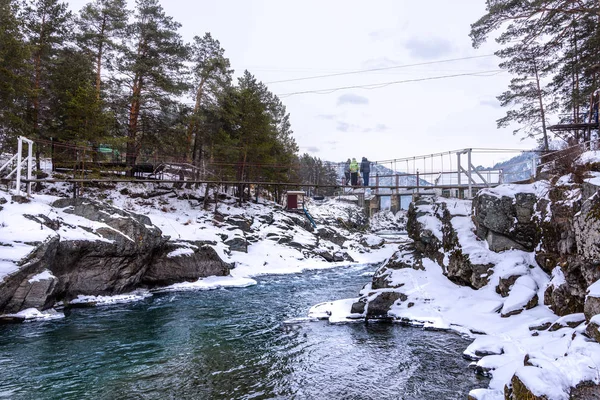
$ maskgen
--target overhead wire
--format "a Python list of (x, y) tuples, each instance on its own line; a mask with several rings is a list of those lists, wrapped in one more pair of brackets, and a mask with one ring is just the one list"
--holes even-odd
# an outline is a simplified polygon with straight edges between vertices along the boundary
[(295, 95), (310, 94), (330, 94), (340, 90), (355, 89), (363, 89), (370, 90), (383, 88), (391, 85), (398, 84), (424, 81), (445, 79), (449, 78), (470, 76), (481, 77), (488, 77), (497, 75), (500, 73), (505, 72), (505, 70), (490, 70), (473, 73), (466, 73), (420, 78), (393, 81), (371, 84), (347, 86), (323, 89), (300, 91), (280, 94), (276, 95), (281, 98), (290, 97)]
[(348, 75), (365, 73), (368, 72), (374, 72), (395, 69), (406, 68), (418, 66), (431, 65), (444, 63), (489, 57), (495, 56), (492, 54), (487, 54), (485, 55), (473, 56), (449, 59), (440, 60), (425, 62), (409, 64), (398, 65), (386, 67), (382, 67), (342, 72), (320, 75), (288, 79), (266, 82), (266, 84), (273, 84), (289, 82), (301, 81)]

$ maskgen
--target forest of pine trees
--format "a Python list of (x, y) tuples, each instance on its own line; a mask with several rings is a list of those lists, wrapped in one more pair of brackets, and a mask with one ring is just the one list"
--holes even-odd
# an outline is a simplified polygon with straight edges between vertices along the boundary
[[(507, 90), (498, 97), (502, 106), (509, 108), (505, 116), (497, 121), (500, 128), (514, 123), (516, 127), (515, 133), (538, 138), (542, 149), (548, 150), (551, 134), (548, 130), (549, 120), (565, 124), (591, 124), (597, 121), (598, 95), (600, 80), (600, 0), (530, 0), (526, 1), (504, 0), (486, 0), (486, 14), (472, 25), (470, 34), (474, 47), (478, 47), (488, 39), (489, 35), (497, 31), (500, 35), (495, 39), (502, 47), (496, 54), (503, 60), (500, 66), (514, 75)], [(590, 141), (598, 131), (589, 127), (554, 133), (569, 144), (574, 144)]]
[[(14, 152), (17, 136), (24, 136), (35, 141), (35, 160), (51, 157), (54, 165), (82, 160), (98, 161), (108, 149), (111, 161), (124, 162), (130, 175), (135, 164), (168, 160), (193, 164), (205, 173), (203, 178), (255, 181), (297, 182), (305, 173), (298, 168), (309, 168), (300, 159), (286, 109), (279, 98), (247, 71), (235, 82), (229, 60), (219, 42), (208, 33), (194, 37), (192, 43), (185, 43), (179, 32), (180, 24), (167, 15), (158, 0), (136, 0), (134, 9), (127, 9), (127, 0), (93, 0), (76, 13), (70, 12), (67, 3), (57, 0), (0, 0), (0, 152)], [(320, 163), (319, 159), (305, 155), (302, 160), (311, 159), (310, 168)]]

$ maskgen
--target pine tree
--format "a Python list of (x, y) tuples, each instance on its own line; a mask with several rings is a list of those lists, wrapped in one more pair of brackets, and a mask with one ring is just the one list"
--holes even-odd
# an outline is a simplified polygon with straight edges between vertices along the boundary
[(131, 90), (128, 96), (127, 149), (126, 162), (128, 167), (132, 167), (135, 163), (140, 150), (142, 134), (139, 124), (140, 118), (144, 113), (155, 114), (161, 110), (170, 107), (175, 101), (173, 96), (182, 94), (187, 88), (182, 74), (184, 70), (184, 63), (188, 55), (188, 50), (177, 31), (181, 25), (164, 13), (162, 6), (155, 0), (136, 0), (136, 10), (133, 23), (127, 27), (128, 46), (118, 63), (120, 75), (128, 77), (121, 82)]
[(49, 110), (53, 120), (49, 122), (48, 132), (51, 136), (65, 142), (74, 143), (86, 146), (91, 142), (101, 141), (106, 131), (107, 117), (102, 108), (101, 100), (97, 98), (95, 84), (95, 74), (93, 65), (87, 54), (74, 48), (66, 48), (59, 51), (50, 71), (50, 80), (49, 91), (50, 95)]
[[(47, 129), (52, 117), (48, 111), (49, 99), (49, 72), (57, 52), (68, 42), (71, 29), (72, 15), (67, 9), (67, 4), (54, 0), (33, 0), (24, 7), (25, 32), (31, 49), (33, 70), (30, 114), (31, 133), (34, 138), (49, 139)], [(39, 170), (41, 150), (39, 144), (36, 148), (37, 167)]]
[(499, 66), (517, 76), (511, 80), (508, 90), (498, 97), (502, 107), (517, 106), (517, 108), (510, 109), (505, 116), (497, 121), (499, 127), (506, 127), (512, 122), (518, 123), (519, 127), (512, 132), (516, 134), (523, 130), (529, 138), (541, 135), (542, 148), (549, 151), (547, 124), (547, 113), (549, 92), (544, 87), (542, 80), (550, 71), (550, 63), (547, 56), (550, 52), (542, 46), (527, 45), (517, 44), (496, 53), (505, 60)]
[(224, 57), (224, 49), (221, 48), (218, 40), (213, 39), (210, 33), (206, 33), (202, 38), (197, 36), (194, 37), (194, 41), (191, 46), (191, 60), (194, 64), (192, 68), (193, 90), (195, 102), (194, 108), (188, 126), (188, 143), (191, 145), (193, 141), (192, 154), (192, 162), (198, 166), (203, 156), (203, 148), (207, 139), (202, 128), (202, 105), (214, 104), (218, 97), (231, 84), (231, 76), (233, 72), (230, 68), (230, 63), (228, 59)]
[(89, 3), (81, 10), (78, 22), (79, 27), (78, 42), (81, 47), (93, 58), (95, 65), (95, 88), (98, 99), (101, 95), (102, 71), (107, 63), (110, 64), (114, 51), (119, 49), (119, 40), (122, 39), (127, 23), (128, 13), (125, 0), (95, 0)]
[[(522, 109), (509, 111), (506, 118), (498, 122), (514, 120), (536, 127), (535, 120), (546, 121), (548, 115), (541, 100), (536, 107), (533, 100), (536, 96), (543, 100), (545, 96), (552, 95), (550, 110), (568, 112), (571, 116), (569, 122), (582, 123), (582, 109), (589, 120), (597, 99), (594, 95), (598, 89), (600, 54), (600, 7), (597, 0), (537, 0), (533, 1), (487, 0), (487, 13), (472, 25), (471, 36), (474, 47), (480, 46), (493, 31), (502, 29), (502, 33), (497, 40), (500, 44), (511, 47), (496, 53), (507, 60), (502, 64), (519, 76), (511, 82), (511, 88), (500, 97), (504, 104), (511, 105), (515, 103), (523, 105)], [(575, 141), (589, 140), (590, 130), (582, 136), (576, 129), (572, 134)], [(544, 89), (539, 81), (546, 76), (551, 77), (552, 83)], [(534, 84), (527, 80), (533, 77)], [(542, 124), (541, 128), (542, 134), (545, 128)]]
[(30, 54), (21, 31), (22, 22), (18, 17), (18, 2), (10, 0), (0, 0), (0, 140), (4, 145), (14, 143), (14, 138), (20, 134), (25, 134), (25, 120), (26, 116), (23, 111), (26, 107), (26, 102), (30, 83), (27, 77), (29, 70), (28, 61)]

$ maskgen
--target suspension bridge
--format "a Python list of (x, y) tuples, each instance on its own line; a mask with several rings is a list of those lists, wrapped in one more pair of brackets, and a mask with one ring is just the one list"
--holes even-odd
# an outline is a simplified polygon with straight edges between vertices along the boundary
[[(272, 187), (283, 191), (303, 189), (310, 194), (317, 194), (324, 189), (334, 189), (338, 196), (354, 196), (359, 204), (364, 204), (365, 198), (375, 198), (380, 209), (381, 198), (388, 199), (398, 208), (403, 196), (412, 196), (416, 194), (434, 194), (448, 197), (471, 198), (479, 189), (492, 187), (505, 183), (529, 181), (536, 178), (537, 170), (550, 162), (546, 155), (536, 151), (513, 149), (470, 148), (394, 159), (371, 161), (370, 186), (345, 186), (342, 182), (344, 163), (327, 163), (337, 170), (340, 178), (335, 184), (320, 184), (301, 182), (279, 182), (267, 180), (231, 180), (211, 171), (207, 165), (196, 166), (184, 160), (160, 159), (155, 156), (153, 162), (144, 161), (134, 167), (135, 177), (126, 177), (125, 165), (115, 160), (91, 162), (82, 157), (70, 161), (74, 173), (68, 177), (56, 175), (46, 179), (33, 178), (34, 163), (33, 150), (34, 141), (19, 136), (17, 152), (0, 166), (0, 177), (9, 190), (13, 184), (16, 195), (20, 195), (23, 191), (30, 196), (32, 183), (67, 183), (73, 185), (73, 196), (77, 195), (77, 188), (86, 184), (145, 183), (183, 185), (201, 185), (217, 187)], [(296, 165), (248, 164), (243, 167), (257, 169), (280, 168), (294, 169)], [(88, 176), (87, 170), (93, 165), (102, 171), (101, 178)], [(521, 156), (510, 164), (497, 164), (495, 160), (511, 158)], [(53, 169), (47, 160), (39, 164), (41, 169)], [(212, 163), (216, 165), (240, 166), (232, 163)], [(485, 167), (480, 164), (486, 162), (492, 166)], [(554, 160), (558, 157), (554, 151)], [(475, 166), (475, 160), (481, 165)]]

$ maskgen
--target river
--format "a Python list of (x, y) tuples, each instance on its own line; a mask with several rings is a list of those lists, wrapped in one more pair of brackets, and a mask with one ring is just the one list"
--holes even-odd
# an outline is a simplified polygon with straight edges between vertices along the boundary
[(161, 293), (135, 303), (72, 310), (62, 319), (40, 322), (0, 326), (0, 398), (21, 399), (264, 399), (465, 399), (470, 389), (487, 386), (487, 380), (476, 377), (460, 354), (470, 342), (452, 333), (435, 332), (383, 323), (332, 325), (325, 321), (311, 322), (301, 320), (312, 305), (324, 301), (357, 296), (361, 287), (371, 279), (368, 275), (375, 266), (351, 266), (328, 270), (308, 271), (301, 274), (259, 277), (256, 286), (205, 291)]

